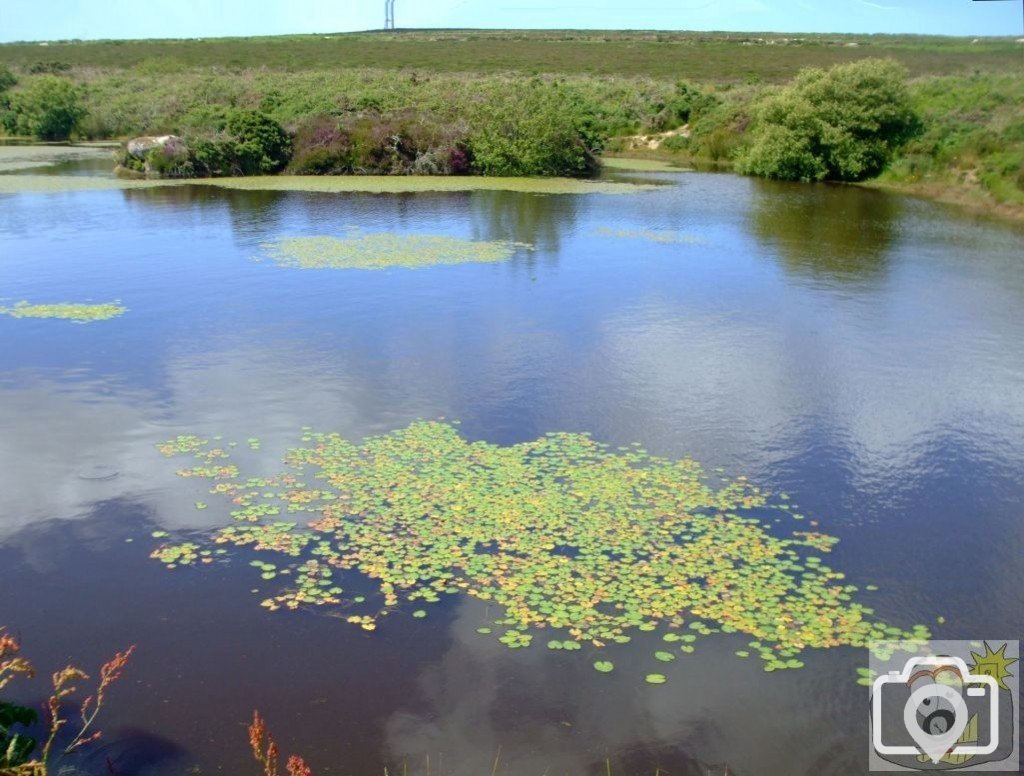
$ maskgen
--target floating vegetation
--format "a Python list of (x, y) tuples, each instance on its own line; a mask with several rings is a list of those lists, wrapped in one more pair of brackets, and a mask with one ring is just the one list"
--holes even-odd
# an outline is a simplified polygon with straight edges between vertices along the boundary
[(692, 168), (684, 168), (662, 160), (641, 158), (607, 157), (601, 160), (603, 167), (611, 170), (622, 171), (647, 172), (681, 172), (692, 171)]
[[(511, 648), (528, 647), (539, 630), (548, 632), (547, 649), (569, 651), (628, 643), (639, 631), (660, 631), (662, 642), (690, 655), (698, 638), (718, 633), (744, 633), (767, 671), (799, 668), (798, 654), (805, 649), (865, 645), (873, 639), (927, 638), (924, 625), (907, 632), (874, 619), (872, 610), (852, 599), (857, 589), (820, 559), (838, 540), (822, 533), (799, 531), (781, 537), (767, 528), (791, 514), (742, 476), (732, 480), (708, 476), (696, 461), (659, 458), (636, 446), (611, 450), (585, 434), (553, 433), (513, 447), (467, 441), (448, 423), (419, 421), (403, 429), (353, 443), (336, 434), (303, 432), (304, 445), (287, 453), (285, 471), (276, 477), (244, 478), (226, 468), (203, 475), (214, 481), (210, 491), (228, 501), (235, 524), (214, 531), (209, 540), (255, 553), (264, 580), (290, 573), (290, 584), (261, 603), (269, 610), (329, 605), (345, 612), (345, 619), (369, 631), (393, 611), (404, 610), (419, 618), (444, 595), (463, 594), (500, 606), (501, 615), (476, 631), (487, 636), (496, 624), (499, 641)], [(206, 462), (217, 447), (198, 437), (180, 436), (158, 447), (166, 455), (189, 455)], [(175, 567), (206, 558), (192, 535), (185, 544), (158, 546), (153, 556)], [(354, 572), (377, 587), (376, 595), (343, 596), (342, 584)], [(666, 650), (654, 654), (660, 662), (673, 662), (677, 654)], [(596, 671), (611, 671), (611, 661), (594, 662)], [(647, 682), (665, 682), (662, 674), (650, 674)]]
[(0, 143), (0, 174), (9, 171), (52, 166), (63, 162), (87, 160), (112, 160), (113, 149), (119, 144), (62, 145), (22, 144), (7, 145)]
[(59, 303), (55, 304), (32, 304), (26, 301), (17, 302), (13, 307), (0, 307), (0, 313), (17, 318), (54, 318), (72, 321), (78, 323), (86, 323), (110, 319), (122, 315), (128, 309), (117, 303), (93, 304)]
[(190, 181), (190, 185), (209, 185), (232, 189), (319, 192), (403, 193), (436, 192), (507, 191), (544, 194), (627, 194), (660, 188), (654, 185), (622, 183), (566, 178), (497, 177), (477, 176), (284, 176), (273, 176), (203, 179)]
[(641, 239), (658, 243), (698, 244), (705, 242), (702, 238), (673, 230), (615, 230), (605, 227), (596, 229), (596, 234), (607, 237), (631, 239)]
[(157, 188), (171, 186), (202, 186), (238, 190), (384, 194), (438, 192), (506, 191), (542, 194), (629, 194), (660, 188), (656, 185), (560, 178), (519, 178), (472, 176), (264, 176), (179, 180), (136, 180), (96, 177), (17, 174), (0, 175), (0, 194), (43, 193), (58, 193), (82, 191)]
[(0, 194), (46, 194), (69, 193), (82, 191), (119, 190), (151, 187), (155, 185), (167, 185), (167, 181), (139, 181), (87, 176), (11, 174), (2, 174), (0, 178)]
[(533, 250), (530, 244), (502, 241), (473, 241), (442, 235), (374, 233), (362, 234), (356, 229), (351, 229), (346, 237), (319, 236), (286, 238), (261, 245), (272, 259), (281, 265), (309, 269), (339, 268), (356, 269), (384, 269), (392, 267), (414, 268), (443, 264), (480, 263), (494, 263), (508, 260), (519, 250)]

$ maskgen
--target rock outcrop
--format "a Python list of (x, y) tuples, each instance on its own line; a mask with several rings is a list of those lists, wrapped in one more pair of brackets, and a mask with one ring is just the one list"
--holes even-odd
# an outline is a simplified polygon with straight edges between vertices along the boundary
[(184, 142), (180, 137), (173, 135), (164, 135), (162, 136), (144, 136), (135, 138), (127, 142), (126, 149), (128, 155), (141, 161), (145, 161), (146, 157), (151, 151), (159, 149), (166, 155), (178, 155), (179, 151), (183, 153), (186, 149)]
[(186, 172), (189, 159), (188, 149), (182, 138), (173, 135), (145, 136), (134, 138), (126, 143), (119, 157), (119, 162), (114, 172), (116, 177), (156, 179), (170, 177), (190, 177)]

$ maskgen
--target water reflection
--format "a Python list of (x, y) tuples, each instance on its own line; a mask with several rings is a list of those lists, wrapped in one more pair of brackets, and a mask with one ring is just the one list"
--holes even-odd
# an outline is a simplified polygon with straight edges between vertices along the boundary
[[(219, 189), (201, 186), (177, 186), (152, 189), (127, 189), (120, 192), (125, 201), (137, 207), (148, 208), (166, 216), (173, 211), (178, 219), (182, 210), (213, 212), (227, 210), (236, 244), (245, 247), (286, 234), (331, 235), (343, 233), (346, 228), (358, 227), (367, 232), (376, 231), (400, 232), (406, 230), (451, 233), (453, 222), (466, 218), (469, 239), (485, 241), (510, 241), (531, 244), (539, 251), (517, 255), (515, 260), (529, 267), (541, 257), (548, 262), (556, 262), (562, 238), (574, 231), (579, 199), (573, 196), (526, 194), (508, 191), (436, 192), (413, 194), (358, 194), (343, 196), (325, 193)], [(453, 213), (461, 213), (460, 219), (453, 219)]]
[[(600, 656), (617, 661), (614, 673), (596, 676), (591, 664), (595, 655), (560, 653), (539, 649), (511, 652), (475, 630), (495, 617), (481, 601), (462, 601), (451, 629), (452, 645), (439, 661), (432, 663), (419, 677), (421, 691), (414, 708), (398, 711), (387, 723), (388, 760), (422, 763), (429, 752), (457, 758), (449, 773), (489, 773), (497, 760), (503, 773), (606, 773), (606, 760), (616, 773), (654, 773), (656, 767), (668, 773), (841, 773), (862, 770), (862, 752), (849, 746), (844, 730), (856, 723), (846, 713), (857, 691), (814, 670), (786, 675), (765, 692), (761, 667), (752, 661), (738, 661), (732, 653), (746, 644), (743, 638), (722, 636), (669, 664), (654, 661), (652, 652), (665, 647), (657, 638), (640, 636), (627, 649), (603, 651)], [(643, 673), (656, 670), (667, 674), (669, 683), (653, 690), (643, 684)], [(830, 706), (809, 708), (805, 697), (819, 693), (829, 698)], [(835, 656), (834, 667), (857, 657), (849, 650)], [(823, 733), (808, 741), (804, 731), (812, 726)], [(671, 742), (652, 748), (651, 741)]]
[(753, 184), (750, 225), (759, 242), (777, 252), (785, 269), (795, 275), (843, 282), (872, 280), (884, 277), (888, 267), (890, 251), (900, 232), (903, 200), (896, 196), (849, 186), (824, 184), (806, 185), (757, 180)]
[[(244, 448), (236, 452), (241, 464), (262, 475), (277, 473), (279, 459), (296, 438), (302, 425), (313, 424), (358, 437), (408, 422), (420, 414), (432, 415), (437, 408), (426, 401), (405, 402), (397, 418), (385, 407), (374, 410), (377, 400), (346, 376), (345, 365), (336, 361), (330, 369), (312, 368), (326, 359), (307, 350), (267, 348), (220, 349), (201, 358), (185, 355), (168, 363), (169, 377), (162, 396), (146, 390), (127, 390), (100, 380), (65, 382), (22, 374), (0, 386), (0, 457), (6, 464), (0, 468), (0, 541), (49, 517), (88, 519), (96, 504), (120, 498), (141, 499), (163, 527), (173, 530), (211, 528), (223, 520), (193, 508), (207, 487), (175, 480), (172, 465), (155, 453), (155, 445), (179, 433), (200, 433), (242, 440), (258, 435), (263, 441), (264, 455)], [(302, 390), (296, 391), (293, 374), (303, 374)]]
[[(506, 240), (530, 243), (552, 259), (556, 256), (564, 236), (574, 232), (577, 218), (578, 198), (546, 195), (526, 195), (505, 191), (474, 192), (469, 203), (473, 238), (481, 240)], [(528, 260), (533, 256), (525, 255), (523, 259)]]

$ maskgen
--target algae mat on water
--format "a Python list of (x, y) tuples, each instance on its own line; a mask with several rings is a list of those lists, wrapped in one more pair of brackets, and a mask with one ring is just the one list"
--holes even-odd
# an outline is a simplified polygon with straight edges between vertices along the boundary
[(183, 180), (124, 180), (115, 178), (9, 174), (0, 176), (0, 194), (17, 194), (30, 193), (49, 194), (83, 191), (156, 188), (172, 186), (202, 186), (241, 190), (318, 192), (327, 193), (394, 193), (504, 191), (543, 194), (629, 194), (660, 187), (651, 185), (559, 178), (505, 178), (470, 176), (270, 176)]
[(655, 230), (643, 229), (639, 230), (613, 229), (601, 227), (594, 231), (598, 236), (628, 239), (639, 239), (657, 243), (672, 244), (699, 244), (705, 242), (702, 238), (675, 230)]
[(119, 144), (108, 144), (68, 145), (54, 144), (17, 144), (7, 145), (0, 142), (0, 174), (10, 171), (52, 166), (64, 162), (90, 160), (112, 160), (114, 150)]
[(614, 171), (635, 172), (692, 172), (693, 168), (684, 167), (660, 160), (646, 158), (624, 157), (604, 157), (601, 161), (603, 167)]
[[(182, 435), (158, 447), (165, 456), (190, 455), (196, 460), (177, 474), (212, 479), (211, 493), (225, 497), (235, 521), (203, 538), (158, 546), (152, 556), (172, 568), (229, 558), (225, 545), (246, 549), (262, 579), (285, 584), (261, 603), (269, 609), (327, 606), (367, 630), (374, 630), (383, 617), (460, 593), (501, 606), (501, 616), (477, 629), (485, 636), (501, 625), (500, 641), (511, 648), (528, 647), (539, 629), (558, 637), (547, 643), (552, 650), (627, 643), (636, 632), (662, 630), (665, 647), (689, 655), (698, 637), (720, 632), (748, 634), (767, 671), (803, 666), (795, 657), (804, 649), (866, 644), (873, 638), (926, 638), (924, 625), (907, 632), (874, 619), (872, 610), (852, 599), (857, 589), (821, 560), (837, 539), (815, 531), (796, 530), (779, 537), (768, 524), (802, 518), (783, 497), (774, 500), (741, 477), (731, 480), (708, 477), (696, 461), (658, 458), (637, 447), (610, 449), (585, 434), (556, 433), (510, 447), (465, 440), (451, 423), (418, 421), (403, 429), (353, 443), (338, 435), (303, 431), (303, 445), (287, 453), (284, 473), (270, 478), (246, 478), (229, 459), (233, 444)], [(344, 593), (353, 571), (379, 591), (372, 599)], [(601, 661), (597, 671), (611, 672), (612, 662)]]
[(17, 302), (13, 307), (0, 307), (0, 314), (6, 315), (17, 318), (53, 318), (67, 320), (77, 323), (85, 323), (106, 320), (122, 315), (128, 309), (117, 303), (92, 304), (70, 303), (40, 304), (32, 304), (26, 301)]
[(361, 234), (358, 229), (351, 229), (345, 237), (316, 236), (285, 238), (261, 245), (272, 259), (281, 265), (309, 269), (385, 269), (391, 267), (415, 268), (443, 264), (494, 263), (508, 260), (519, 250), (531, 250), (533, 245), (504, 241), (473, 241), (442, 235), (374, 233)]
[(278, 190), (284, 191), (395, 193), (438, 192), (506, 191), (543, 194), (627, 194), (660, 188), (656, 185), (623, 183), (564, 178), (489, 177), (483, 176), (264, 176), (258, 177), (207, 179), (189, 181), (193, 185), (209, 185), (234, 189)]

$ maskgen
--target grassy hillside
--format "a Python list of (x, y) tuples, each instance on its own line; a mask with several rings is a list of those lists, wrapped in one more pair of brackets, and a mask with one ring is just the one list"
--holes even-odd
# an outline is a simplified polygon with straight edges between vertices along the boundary
[(436, 72), (602, 74), (721, 82), (751, 80), (777, 82), (791, 78), (801, 67), (829, 65), (866, 57), (892, 57), (904, 64), (913, 75), (948, 75), (1021, 66), (1022, 47), (1010, 38), (973, 40), (917, 36), (811, 35), (712, 33), (556, 31), (486, 31), (433, 30), (194, 40), (157, 40), (0, 44), (0, 63), (24, 70), (44, 62), (62, 62), (79, 69), (140, 68), (144, 71), (173, 72), (195, 68), (249, 69), (262, 68), (291, 71), (330, 70), (345, 68), (412, 69)]

